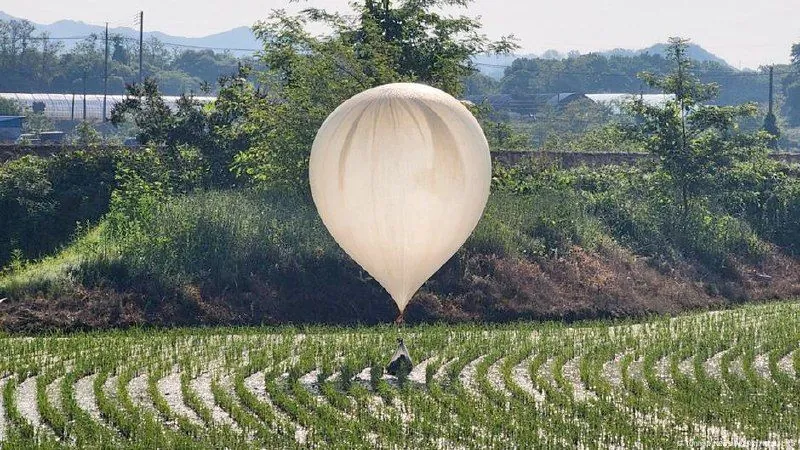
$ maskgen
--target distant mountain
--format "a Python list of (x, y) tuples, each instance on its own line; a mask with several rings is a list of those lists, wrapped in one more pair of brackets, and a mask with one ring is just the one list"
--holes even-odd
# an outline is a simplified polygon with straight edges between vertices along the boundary
[[(233, 52), (238, 54), (249, 53), (254, 49), (260, 49), (261, 45), (257, 40), (249, 27), (242, 26), (224, 32), (201, 37), (188, 37), (176, 36), (157, 31), (147, 31), (143, 32), (145, 41), (153, 36), (164, 43), (190, 47), (208, 47), (222, 49), (226, 48), (241, 49)], [(87, 36), (93, 33), (101, 37), (104, 32), (104, 26), (88, 24), (80, 21), (68, 20), (62, 20), (49, 24), (41, 24), (33, 23), (36, 28), (37, 32), (47, 32), (52, 37), (57, 38)], [(108, 29), (110, 34), (118, 34), (126, 37), (138, 39), (139, 34), (138, 29), (127, 27), (117, 27)], [(0, 20), (20, 19), (0, 11)], [(67, 48), (75, 44), (76, 40), (67, 40), (63, 42)]]
[[(260, 49), (261, 45), (248, 27), (243, 26), (220, 33), (195, 38), (170, 35), (159, 31), (144, 32), (144, 39), (154, 37), (165, 43), (189, 47), (201, 47), (243, 49), (233, 52), (237, 54), (246, 54), (252, 49)], [(502, 77), (505, 67), (510, 65), (515, 59), (540, 57), (548, 59), (564, 59), (575, 52), (563, 53), (554, 50), (548, 50), (541, 55), (529, 54), (499, 55), (479, 55), (474, 58), (482, 73), (498, 79)], [(34, 24), (38, 32), (48, 32), (51, 37), (75, 37), (93, 34), (102, 35), (105, 27), (72, 20), (63, 20), (48, 24)], [(647, 53), (664, 55), (667, 44), (658, 43), (646, 48), (637, 50), (619, 48), (607, 51), (597, 52), (606, 55), (632, 56), (643, 53)], [(689, 44), (688, 54), (690, 58), (700, 61), (715, 61), (728, 66), (727, 62), (696, 44)], [(118, 27), (109, 29), (110, 34), (119, 34), (126, 37), (138, 39), (138, 30), (130, 27)], [(0, 11), (0, 20), (19, 19)], [(75, 44), (74, 40), (63, 41), (67, 48)]]
[[(608, 56), (632, 56), (647, 53), (664, 56), (668, 45), (664, 43), (658, 43), (649, 47), (638, 50), (620, 49), (620, 48), (607, 51), (601, 53)], [(700, 62), (713, 61), (728, 66), (730, 65), (723, 59), (706, 50), (697, 44), (689, 44), (687, 51), (689, 58)]]
[[(473, 59), (476, 63), (481, 73), (496, 79), (502, 78), (506, 66), (510, 66), (515, 59), (524, 58), (564, 59), (578, 53), (574, 51), (567, 53), (563, 53), (552, 49), (546, 51), (540, 55), (532, 54), (490, 55), (481, 55), (477, 56)], [(658, 43), (649, 47), (637, 50), (617, 48), (612, 50), (595, 52), (607, 56), (633, 56), (646, 53), (664, 56), (668, 45), (664, 43)], [(689, 44), (687, 51), (689, 58), (694, 60), (703, 62), (708, 61), (712, 61), (731, 67), (725, 60), (715, 55), (696, 44)]]

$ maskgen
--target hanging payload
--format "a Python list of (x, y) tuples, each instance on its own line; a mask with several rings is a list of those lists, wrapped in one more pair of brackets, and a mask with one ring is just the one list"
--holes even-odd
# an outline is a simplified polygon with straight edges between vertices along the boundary
[(402, 338), (398, 338), (398, 348), (386, 368), (386, 372), (391, 375), (403, 378), (410, 373), (414, 365), (409, 353), (404, 343)]
[(317, 133), (310, 156), (309, 175), (312, 197), (323, 222), (340, 247), (388, 291), (399, 309), (401, 319), (407, 304), (421, 285), (461, 247), (479, 221), (488, 198), (491, 178), (491, 163), (488, 145), (480, 125), (467, 108), (447, 93), (429, 86), (410, 83), (395, 83), (367, 90), (344, 102), (327, 118)]

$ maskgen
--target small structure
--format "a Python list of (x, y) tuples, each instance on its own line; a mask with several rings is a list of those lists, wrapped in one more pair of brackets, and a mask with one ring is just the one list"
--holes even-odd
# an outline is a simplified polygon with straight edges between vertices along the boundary
[(610, 108), (615, 114), (619, 114), (622, 110), (622, 106), (627, 103), (630, 103), (636, 100), (640, 100), (646, 105), (664, 108), (668, 102), (675, 100), (675, 94), (642, 94), (620, 93), (589, 93), (584, 96), (596, 103)]
[(39, 135), (40, 142), (43, 144), (60, 144), (64, 142), (65, 133), (61, 131), (49, 131), (47, 132), (40, 132)]
[(621, 113), (623, 105), (639, 99), (649, 106), (663, 107), (670, 101), (674, 101), (674, 94), (643, 94), (621, 93), (591, 93), (566, 92), (551, 94), (531, 94), (519, 96), (513, 96), (509, 94), (494, 94), (486, 96), (469, 96), (465, 99), (475, 104), (488, 103), (494, 110), (517, 113), (523, 116), (532, 117), (548, 108), (561, 108), (573, 102), (582, 102), (591, 103), (609, 108), (612, 113), (617, 114)]
[(587, 98), (584, 94), (578, 93), (557, 93), (549, 98), (546, 102), (546, 104), (552, 107), (561, 107), (569, 103)]
[(392, 358), (386, 369), (386, 372), (391, 375), (400, 377), (401, 375), (406, 376), (411, 372), (413, 365), (410, 355), (402, 339), (398, 337), (398, 348)]
[(22, 133), (23, 122), (24, 118), (23, 116), (0, 116), (0, 142), (14, 142), (19, 138)]

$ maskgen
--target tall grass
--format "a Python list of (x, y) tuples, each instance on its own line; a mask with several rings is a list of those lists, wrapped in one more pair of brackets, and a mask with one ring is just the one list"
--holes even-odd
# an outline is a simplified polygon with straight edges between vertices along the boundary
[(466, 245), (468, 252), (527, 258), (555, 255), (567, 252), (572, 245), (580, 245), (590, 249), (594, 248), (604, 235), (604, 228), (600, 222), (587, 211), (586, 204), (574, 192), (561, 189), (539, 188), (532, 192), (528, 192), (522, 195), (505, 192), (496, 192), (490, 198), (482, 218)]
[(123, 262), (133, 275), (158, 277), (165, 283), (182, 283), (202, 281), (218, 286), (237, 286), (252, 274), (269, 273), (274, 267), (301, 266), (323, 254), (341, 258), (341, 252), (325, 230), (310, 202), (300, 195), (285, 192), (215, 191), (172, 198), (168, 203), (161, 204), (131, 232), (120, 240)]
[(4, 272), (0, 272), (0, 297), (7, 296), (16, 296), (24, 293), (48, 295), (71, 289), (87, 280), (96, 269), (102, 266), (111, 267), (120, 259), (120, 249), (119, 244), (108, 238), (106, 231), (106, 225), (102, 223), (97, 226), (77, 236), (73, 242), (54, 255), (34, 262), (24, 261), (17, 262)]

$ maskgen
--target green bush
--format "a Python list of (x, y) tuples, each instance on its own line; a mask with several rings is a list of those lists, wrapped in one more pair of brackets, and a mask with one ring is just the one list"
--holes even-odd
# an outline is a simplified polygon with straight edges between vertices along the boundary
[(12, 251), (18, 249), (25, 259), (39, 258), (51, 252), (68, 241), (75, 232), (79, 223), (97, 221), (107, 211), (110, 193), (115, 186), (113, 157), (108, 152), (72, 152), (56, 155), (50, 158), (27, 156), (0, 165), (0, 255), (0, 266), (4, 266), (9, 260)]
[(162, 283), (175, 286), (192, 282), (199, 282), (222, 289), (246, 284), (251, 274), (270, 274), (275, 268), (304, 267), (323, 256), (343, 258), (343, 254), (326, 232), (313, 207), (304, 197), (286, 192), (218, 191), (214, 192), (198, 192), (192, 195), (171, 197), (169, 201), (143, 202), (138, 206), (151, 208), (149, 214), (138, 214), (136, 226), (127, 228), (127, 235), (121, 236), (117, 228), (116, 239), (122, 243), (123, 262), (134, 276), (159, 278)]
[(574, 172), (574, 185), (590, 203), (592, 212), (606, 225), (613, 236), (640, 254), (674, 260), (682, 256), (695, 259), (715, 271), (725, 271), (731, 257), (758, 259), (765, 251), (764, 244), (745, 219), (732, 217), (713, 197), (707, 196), (693, 199), (687, 217), (683, 217), (682, 205), (671, 187), (669, 175), (661, 171), (643, 167), (617, 166), (597, 169), (579, 169)]
[(0, 268), (7, 264), (13, 250), (18, 249), (24, 259), (38, 259), (50, 253), (71, 240), (79, 226), (98, 222), (109, 210), (110, 203), (115, 203), (117, 211), (128, 209), (121, 221), (128, 221), (135, 203), (146, 197), (148, 192), (154, 196), (189, 192), (208, 184), (208, 167), (197, 150), (186, 145), (164, 150), (115, 148), (59, 153), (47, 158), (27, 156), (0, 164)]
[(523, 194), (500, 192), (494, 193), (490, 198), (482, 219), (466, 244), (467, 251), (478, 253), (531, 258), (562, 254), (568, 251), (574, 244), (592, 248), (602, 236), (602, 230), (598, 221), (586, 212), (585, 205), (574, 192), (566, 189), (538, 188)]

